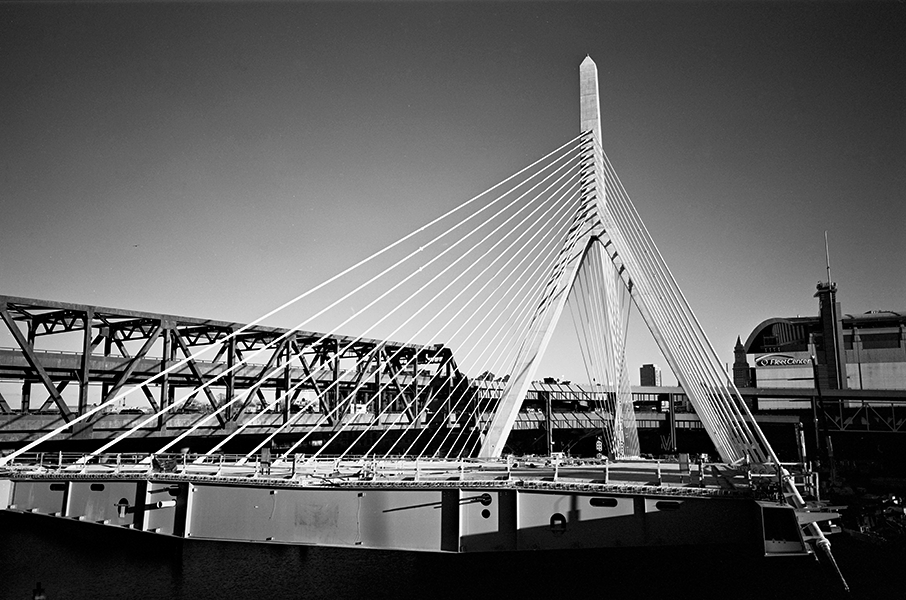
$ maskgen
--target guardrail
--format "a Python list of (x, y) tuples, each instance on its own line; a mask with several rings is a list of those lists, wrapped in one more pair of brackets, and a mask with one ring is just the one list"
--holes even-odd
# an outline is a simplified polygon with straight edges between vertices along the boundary
[[(763, 498), (778, 497), (781, 484), (777, 473), (703, 462), (656, 460), (599, 461), (548, 457), (508, 457), (500, 460), (393, 457), (379, 459), (328, 457), (309, 458), (299, 453), (288, 460), (271, 460), (268, 452), (251, 457), (236, 454), (144, 453), (120, 453), (95, 456), (69, 452), (37, 452), (24, 454), (0, 472), (0, 478), (105, 479), (130, 477), (288, 486), (391, 485), (409, 486), (446, 484), (535, 486), (558, 485), (626, 486), (668, 490), (672, 494), (752, 494)], [(807, 493), (814, 484), (810, 473), (799, 465), (785, 465), (798, 488)]]

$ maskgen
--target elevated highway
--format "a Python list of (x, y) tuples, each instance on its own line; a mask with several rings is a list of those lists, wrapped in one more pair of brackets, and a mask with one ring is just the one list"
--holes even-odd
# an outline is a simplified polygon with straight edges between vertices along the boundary
[[(216, 382), (177, 408), (138, 429), (136, 437), (143, 440), (168, 439), (195, 427), (194, 438), (219, 438), (243, 426), (247, 437), (261, 436), (282, 423), (285, 438), (342, 426), (351, 433), (419, 428), (431, 410), (416, 418), (418, 402), (435, 402), (434, 412), (450, 408), (437, 384), (459, 374), (451, 352), (443, 346), (421, 346), (227, 322), (0, 295), (0, 314), (16, 347), (0, 348), (0, 380), (21, 390), (16, 409), (0, 394), (0, 444), (10, 447), (30, 441), (62, 425), (92, 405), (107, 401), (125, 388), (153, 380), (131, 404), (97, 416), (60, 434), (54, 441), (112, 439), (206, 382)], [(759, 423), (802, 423), (811, 436), (813, 426), (830, 433), (906, 433), (906, 396), (903, 391), (865, 390), (817, 390), (813, 388), (744, 388), (739, 391), (755, 411)], [(536, 383), (528, 393), (513, 430), (543, 438), (549, 447), (555, 431), (585, 432), (590, 436), (606, 427), (612, 415), (601, 412), (594, 393), (574, 384)], [(691, 411), (681, 387), (632, 388), (640, 430), (661, 431), (663, 449), (675, 447), (676, 430), (701, 430), (701, 420)], [(321, 416), (346, 400), (350, 393), (377, 400), (358, 404), (327, 425), (317, 423)], [(66, 334), (79, 337), (80, 350), (41, 349)], [(793, 403), (788, 411), (758, 411), (760, 399), (787, 399)], [(246, 395), (244, 402), (212, 418), (207, 415), (237, 395)], [(360, 356), (377, 348), (379, 359), (367, 372), (361, 368)], [(190, 358), (200, 346), (211, 349), (211, 359)], [(261, 350), (260, 363), (240, 362), (243, 356)], [(455, 427), (472, 427), (471, 423), (457, 423), (454, 415), (446, 424)], [(382, 399), (394, 405), (379, 418)], [(222, 341), (236, 331), (243, 331), (228, 343)], [(160, 373), (186, 359), (163, 377)], [(281, 370), (279, 377), (265, 376), (276, 369)], [(376, 394), (380, 386), (393, 392)]]
[[(20, 388), (19, 401), (15, 409), (0, 392), (0, 411), (18, 422), (36, 412), (68, 422), (96, 405), (108, 402), (129, 387), (141, 385), (142, 395), (128, 405), (154, 414), (180, 403), (158, 425), (164, 428), (190, 417), (174, 419), (180, 411), (203, 412), (215, 410), (241, 397), (215, 418), (217, 427), (226, 431), (247, 412), (277, 408), (286, 418), (293, 404), (316, 403), (314, 408), (327, 412), (352, 393), (373, 399), (378, 413), (384, 400), (417, 409), (422, 395), (460, 377), (450, 350), (440, 345), (428, 346), (262, 326), (0, 295), (0, 317), (5, 324), (12, 347), (0, 349), (0, 382)], [(100, 416), (99, 420), (117, 421), (109, 416)], [(0, 435), (11, 425), (8, 419)], [(255, 354), (253, 362), (243, 360)]]

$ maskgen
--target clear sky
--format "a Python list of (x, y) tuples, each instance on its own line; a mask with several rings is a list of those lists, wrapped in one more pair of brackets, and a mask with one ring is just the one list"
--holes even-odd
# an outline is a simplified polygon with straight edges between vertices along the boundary
[[(0, 294), (248, 322), (495, 183), (578, 134), (578, 65), (587, 53), (597, 62), (601, 83), (604, 146), (661, 251), (722, 359), (732, 361), (732, 344), (768, 317), (816, 314), (815, 283), (825, 278), (824, 231), (829, 233), (831, 266), (845, 314), (877, 309), (906, 310), (906, 3), (635, 2), (384, 2), (3, 3), (0, 14)], [(664, 363), (639, 318), (632, 321), (629, 362), (634, 384), (641, 362)], [(546, 374), (582, 379), (580, 363), (549, 362)]]

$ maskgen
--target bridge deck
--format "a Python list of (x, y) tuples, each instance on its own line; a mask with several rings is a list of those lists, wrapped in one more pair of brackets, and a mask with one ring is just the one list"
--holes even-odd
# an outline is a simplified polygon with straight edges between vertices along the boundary
[[(151, 534), (194, 539), (461, 553), (531, 550), (590, 549), (718, 544), (755, 553), (798, 555), (807, 552), (793, 509), (782, 502), (777, 478), (722, 466), (644, 461), (594, 462), (528, 457), (506, 460), (461, 460), (388, 459), (376, 461), (330, 459), (281, 461), (247, 460), (235, 456), (161, 455), (104, 455), (96, 456), (20, 455), (20, 460), (0, 470), (0, 510), (35, 518), (85, 522), (84, 527), (132, 530), (134, 536)], [(780, 518), (786, 532), (782, 539), (766, 538), (761, 526), (762, 514)]]
[(699, 462), (642, 459), (617, 461), (563, 459), (531, 456), (496, 460), (459, 460), (392, 458), (379, 460), (324, 458), (309, 460), (298, 454), (292, 460), (249, 458), (236, 455), (148, 454), (108, 454), (96, 456), (60, 452), (26, 454), (2, 470), (0, 476), (21, 479), (40, 479), (85, 480), (154, 478), (175, 481), (201, 481), (267, 487), (458, 487), (502, 487), (568, 489), (604, 489), (636, 493), (644, 492), (672, 495), (750, 495), (777, 482), (777, 476)]

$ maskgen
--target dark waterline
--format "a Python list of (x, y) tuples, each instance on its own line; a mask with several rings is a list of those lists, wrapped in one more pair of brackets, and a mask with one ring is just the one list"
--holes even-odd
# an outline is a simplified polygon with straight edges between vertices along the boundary
[[(709, 598), (842, 598), (837, 584), (826, 568), (811, 559), (761, 558), (694, 547), (664, 550), (458, 555), (180, 540), (47, 517), (0, 512), (0, 597), (30, 599), (38, 581), (49, 599), (131, 599), (180, 598), (204, 600), (291, 598), (306, 599), (361, 598), (496, 598), (651, 598), (659, 596)], [(849, 577), (854, 593), (850, 598), (904, 598), (906, 585), (894, 574), (906, 555), (874, 547), (854, 547), (835, 543), (838, 561)]]

